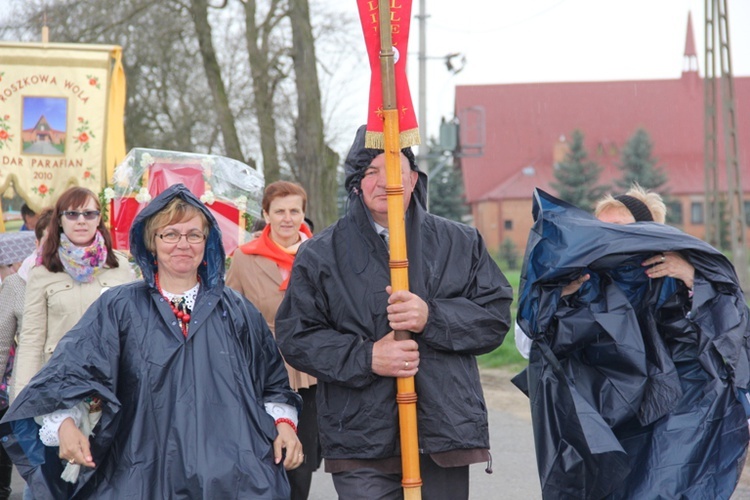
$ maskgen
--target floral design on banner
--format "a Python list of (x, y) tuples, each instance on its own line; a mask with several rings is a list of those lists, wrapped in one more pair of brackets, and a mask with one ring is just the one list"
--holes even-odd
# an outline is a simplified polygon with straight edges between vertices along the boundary
[(101, 87), (99, 80), (99, 78), (92, 75), (86, 75), (91, 86), (95, 86), (98, 89), (102, 88)]
[(96, 180), (96, 176), (94, 174), (94, 168), (92, 167), (87, 167), (85, 171), (83, 172), (82, 176), (85, 181), (94, 181)]
[(0, 83), (2, 80), (2, 78), (5, 74), (5, 72), (0, 72)]
[(88, 120), (84, 120), (82, 117), (78, 117), (78, 121), (79, 125), (76, 129), (78, 135), (74, 137), (74, 141), (78, 144), (79, 151), (82, 147), (84, 152), (87, 152), (90, 147), (90, 139), (95, 138), (95, 136), (91, 130), (91, 127)]
[(49, 188), (47, 185), (42, 183), (38, 186), (35, 186), (30, 189), (36, 194), (43, 198), (49, 195), (50, 196), (54, 193), (54, 189), (53, 188)]
[(10, 147), (9, 143), (13, 142), (12, 139), (13, 135), (9, 133), (11, 129), (9, 123), (10, 115), (4, 115), (0, 120), (0, 150), (4, 149), (7, 145), (8, 149)]

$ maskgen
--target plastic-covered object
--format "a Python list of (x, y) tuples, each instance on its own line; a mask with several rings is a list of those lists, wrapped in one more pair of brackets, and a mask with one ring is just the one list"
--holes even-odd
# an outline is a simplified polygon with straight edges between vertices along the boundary
[(221, 229), (223, 246), (227, 255), (231, 255), (238, 246), (252, 238), (245, 228), (245, 216), (256, 218), (260, 216), (264, 184), (262, 173), (244, 163), (222, 156), (140, 148), (133, 148), (115, 170), (111, 187), (105, 189), (104, 196), (109, 205), (110, 224), (114, 248), (129, 250), (128, 234), (135, 216), (155, 197), (170, 186), (180, 183), (184, 185), (205, 204), (217, 220)]
[[(529, 366), (513, 382), (529, 395), (540, 480), (544, 498), (598, 499), (603, 498), (729, 498), (736, 486), (746, 455), (749, 436), (746, 412), (738, 397), (750, 386), (749, 317), (747, 305), (731, 263), (710, 245), (666, 225), (648, 222), (625, 225), (608, 224), (538, 189), (534, 194), (534, 223), (528, 241), (520, 285), (518, 323), (532, 341)], [(641, 263), (655, 254), (678, 251), (696, 269), (692, 295), (683, 283), (672, 278), (649, 279)], [(575, 294), (561, 298), (561, 288), (585, 272), (592, 277)]]

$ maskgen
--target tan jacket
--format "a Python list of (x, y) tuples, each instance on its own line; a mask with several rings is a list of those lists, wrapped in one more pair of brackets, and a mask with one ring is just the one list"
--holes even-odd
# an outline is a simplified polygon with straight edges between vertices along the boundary
[(37, 266), (30, 271), (27, 285), (22, 328), (19, 338), (10, 392), (11, 402), (51, 357), (59, 341), (80, 319), (91, 304), (106, 290), (117, 285), (126, 283), (134, 280), (134, 274), (127, 259), (121, 254), (117, 253), (119, 268), (105, 269), (96, 275), (92, 283), (78, 283), (66, 272), (51, 273), (45, 266)]
[[(241, 293), (257, 307), (275, 335), (275, 315), (284, 296), (284, 292), (278, 289), (282, 282), (281, 274), (276, 263), (265, 257), (254, 255), (247, 255), (238, 248), (234, 254), (231, 264), (226, 276), (226, 285)], [(316, 383), (316, 378), (297, 370), (286, 364), (290, 385), (295, 391), (301, 388), (308, 388)]]

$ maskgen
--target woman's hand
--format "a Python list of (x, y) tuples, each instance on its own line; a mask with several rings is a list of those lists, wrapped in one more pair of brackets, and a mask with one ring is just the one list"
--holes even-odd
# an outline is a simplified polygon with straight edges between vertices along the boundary
[(585, 274), (580, 276), (575, 280), (571, 282), (563, 288), (561, 295), (563, 297), (570, 295), (577, 292), (581, 287), (584, 283), (590, 279), (590, 274)]
[[(304, 461), (304, 455), (302, 445), (298, 438), (294, 429), (288, 424), (284, 422), (279, 422), (276, 426), (278, 435), (274, 441), (274, 449), (275, 463), (278, 464), (284, 458), (284, 466), (286, 470), (291, 470), (300, 466)], [(284, 449), (286, 452), (284, 456)]]
[(89, 441), (78, 428), (72, 418), (66, 418), (60, 426), (58, 431), (59, 443), (59, 457), (71, 463), (93, 468), (95, 464), (91, 455)]
[(666, 253), (656, 255), (646, 260), (641, 264), (644, 266), (652, 266), (645, 272), (649, 278), (672, 277), (683, 281), (688, 289), (692, 290), (694, 283), (695, 268), (677, 252), (664, 252)]

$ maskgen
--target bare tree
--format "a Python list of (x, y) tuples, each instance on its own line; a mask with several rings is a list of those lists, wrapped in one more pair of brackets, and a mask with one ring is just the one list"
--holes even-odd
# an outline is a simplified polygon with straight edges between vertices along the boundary
[(295, 125), (296, 149), (292, 169), (308, 192), (310, 202), (308, 211), (313, 221), (320, 227), (328, 226), (337, 218), (336, 195), (336, 169), (339, 158), (325, 143), (322, 110), (313, 33), (310, 18), (308, 0), (291, 0), (289, 14), (291, 22), (293, 46), (292, 55), (296, 77), (297, 103), (298, 114)]
[(123, 61), (128, 83), (128, 99), (126, 113), (126, 137), (130, 146), (183, 151), (201, 151), (212, 152), (213, 148), (223, 151), (223, 145), (214, 145), (219, 128), (216, 115), (211, 107), (205, 106), (206, 98), (210, 91), (204, 74), (193, 70), (201, 62), (199, 50), (191, 24), (188, 11), (177, 3), (165, 2), (151, 8), (132, 24), (123, 43), (124, 51)]
[(257, 2), (253, 0), (243, 0), (245, 13), (246, 41), (253, 83), (253, 95), (260, 136), (264, 175), (267, 183), (273, 182), (280, 179), (280, 164), (276, 134), (276, 123), (274, 101), (275, 91), (280, 81), (287, 77), (288, 71), (283, 60), (287, 50), (283, 45), (279, 47), (272, 37), (275, 29), (284, 19), (286, 14), (282, 0), (270, 0), (266, 14), (258, 22)]
[(178, 1), (154, 2), (147, 0), (93, 0), (54, 2), (32, 0), (19, 4), (11, 26), (2, 27), (3, 36), (24, 40), (37, 40), (44, 21), (49, 25), (51, 42), (115, 44), (123, 46), (123, 64), (128, 84), (125, 127), (127, 144), (131, 147), (146, 147), (186, 151), (200, 151), (223, 150), (223, 144), (216, 145), (217, 118), (212, 106), (206, 106), (206, 95), (211, 93), (204, 74), (193, 69), (201, 65), (199, 48), (188, 10)]
[(212, 39), (212, 30), (208, 18), (208, 0), (190, 0), (190, 10), (195, 28), (205, 73), (213, 99), (218, 118), (219, 125), (224, 139), (225, 151), (226, 156), (242, 161), (244, 160), (233, 116), (229, 105), (229, 101), (214, 47)]
[[(332, 121), (334, 137), (336, 106), (346, 106), (344, 88), (326, 89), (328, 118), (324, 118), (318, 70), (329, 85), (340, 74), (340, 63), (325, 69), (316, 58), (315, 45), (322, 43), (328, 55), (338, 54), (342, 57), (357, 44), (340, 40), (346, 31), (341, 25), (347, 13), (325, 12), (325, 3), (319, 3), (312, 14), (308, 0), (171, 0), (156, 2), (150, 0), (11, 0), (17, 13), (0, 28), (0, 36), (7, 39), (37, 40), (45, 14), (49, 23), (52, 42), (119, 44), (123, 47), (123, 62), (128, 83), (126, 118), (126, 139), (129, 146), (215, 153), (239, 158), (255, 166), (254, 154), (261, 158), (267, 182), (290, 177), (302, 183), (309, 192), (312, 216), (320, 228), (336, 219), (336, 181), (337, 155), (326, 145), (327, 121)], [(317, 22), (314, 34), (310, 14)]]

